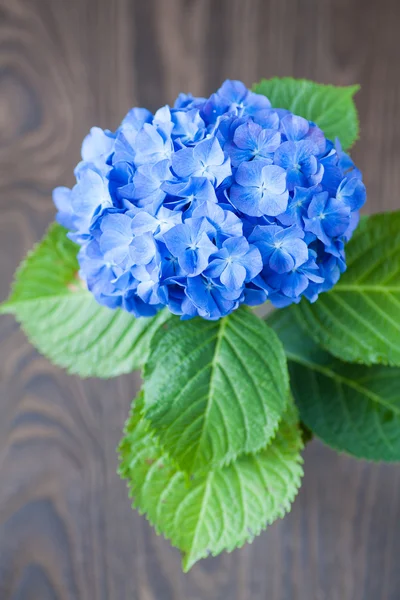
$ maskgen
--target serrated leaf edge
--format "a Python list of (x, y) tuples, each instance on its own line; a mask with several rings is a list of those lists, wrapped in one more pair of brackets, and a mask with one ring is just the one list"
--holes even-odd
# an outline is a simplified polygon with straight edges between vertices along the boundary
[[(272, 518), (268, 519), (255, 530), (250, 532), (238, 542), (228, 547), (216, 552), (205, 550), (201, 556), (191, 557), (190, 553), (182, 551), (146, 512), (136, 503), (129, 467), (123, 466), (125, 448), (129, 443), (129, 435), (140, 421), (145, 424), (146, 432), (154, 443), (157, 450), (162, 456), (152, 464), (151, 468), (157, 468), (159, 464), (164, 464), (166, 459), (170, 461), (172, 470), (176, 471), (174, 475), (183, 475), (190, 484), (189, 478), (185, 477), (186, 473), (182, 471), (177, 463), (161, 445), (156, 434), (152, 428), (150, 422), (143, 416), (143, 407), (135, 407), (139, 400), (143, 400), (143, 390), (141, 390), (132, 405), (129, 416), (123, 429), (124, 435), (117, 449), (119, 457), (119, 466), (117, 471), (121, 478), (125, 480), (128, 494), (132, 501), (132, 508), (145, 518), (154, 529), (157, 535), (160, 535), (181, 552), (182, 556), (182, 569), (186, 574), (197, 561), (210, 556), (216, 556), (223, 552), (230, 553), (243, 547), (245, 543), (250, 543), (264, 530), (275, 521), (284, 517), (291, 509), (292, 504), (298, 493), (304, 473), (302, 466), (305, 463), (301, 453), (304, 448), (304, 444), (299, 421), (294, 425), (299, 433), (296, 450), (298, 454), (293, 465), (293, 491), (285, 500), (284, 504), (281, 504), (279, 514)], [(234, 465), (237, 459), (247, 456), (257, 456), (271, 447), (277, 435), (269, 441), (266, 446), (252, 453), (242, 453), (237, 456), (234, 462), (215, 468), (210, 469), (209, 473), (202, 472), (199, 476), (203, 477), (211, 475), (217, 470), (223, 469)], [(207, 490), (210, 485), (207, 480)], [(204, 501), (204, 493), (202, 501), (202, 508)]]
[[(284, 368), (285, 374), (286, 401), (282, 408), (281, 416), (276, 423), (271, 429), (271, 436), (266, 444), (262, 444), (257, 448), (252, 451), (247, 452), (239, 451), (235, 452), (231, 451), (226, 454), (224, 458), (201, 468), (196, 468), (194, 472), (201, 474), (205, 472), (209, 469), (219, 469), (230, 465), (242, 456), (250, 456), (258, 452), (265, 450), (274, 439), (279, 429), (284, 414), (288, 407), (290, 397), (290, 386), (287, 361), (283, 346), (278, 336), (274, 330), (268, 326), (271, 332), (276, 338), (283, 350)], [(158, 343), (158, 337), (161, 333), (161, 329), (165, 329), (165, 325), (171, 320), (175, 321), (178, 325), (180, 323), (171, 312), (171, 318), (160, 325), (152, 336), (150, 347), (150, 355)], [(169, 455), (171, 459), (180, 471), (186, 474), (189, 478), (193, 475), (193, 471), (184, 469), (178, 462)], [(145, 398), (145, 385), (147, 377), (151, 374), (147, 363), (145, 363), (143, 371), (144, 384), (143, 387), (143, 393)], [(218, 333), (218, 340), (217, 345), (220, 343), (222, 338), (221, 333), (227, 326), (227, 317), (220, 320), (224, 323)], [(254, 316), (256, 316), (249, 306), (241, 306), (240, 310), (245, 311)], [(160, 447), (162, 447), (157, 432), (154, 430), (153, 435), (157, 437)], [(214, 363), (215, 357), (217, 353), (217, 346), (216, 347), (212, 363)], [(267, 324), (266, 320), (260, 318), (260, 321)], [(150, 422), (144, 413), (144, 418)]]

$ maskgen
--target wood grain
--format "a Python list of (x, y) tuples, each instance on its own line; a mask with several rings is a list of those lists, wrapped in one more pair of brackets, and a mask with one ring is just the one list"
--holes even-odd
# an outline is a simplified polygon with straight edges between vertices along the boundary
[[(137, 374), (106, 382), (80, 381), (53, 367), (32, 348), (11, 318), (0, 318), (0, 600), (225, 600), (398, 600), (400, 596), (400, 470), (397, 466), (368, 464), (337, 455), (315, 441), (305, 450), (305, 483), (290, 515), (238, 552), (199, 564), (187, 576), (181, 573), (178, 553), (152, 531), (144, 519), (131, 511), (124, 483), (116, 476), (116, 448), (128, 407), (139, 383)], [(369, 193), (368, 212), (400, 208), (400, 61), (399, 40), (400, 4), (395, 0), (103, 0), (0, 0), (0, 299), (5, 298), (16, 265), (54, 217), (50, 190), (56, 185), (70, 185), (82, 137), (93, 124), (114, 128), (127, 109), (135, 103), (153, 108), (170, 101), (183, 90), (206, 96), (227, 77), (240, 78), (249, 84), (261, 77), (290, 75), (339, 84), (362, 83), (357, 102), (360, 112), (362, 139), (354, 149), (354, 158), (363, 170)]]

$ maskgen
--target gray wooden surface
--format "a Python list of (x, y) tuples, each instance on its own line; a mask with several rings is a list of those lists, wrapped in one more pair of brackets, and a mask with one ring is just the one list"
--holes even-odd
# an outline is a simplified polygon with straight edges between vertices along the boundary
[[(31, 347), (11, 317), (0, 319), (0, 600), (308, 600), (398, 600), (400, 596), (400, 467), (357, 462), (313, 442), (304, 452), (306, 473), (302, 489), (290, 515), (240, 551), (201, 563), (187, 575), (181, 574), (179, 554), (153, 533), (144, 518), (131, 511), (124, 483), (117, 478), (115, 449), (130, 402), (139, 383), (137, 374), (107, 382), (81, 381), (52, 366)], [(71, 184), (82, 137), (93, 124), (113, 129), (131, 105), (154, 107), (172, 101), (180, 90), (206, 96), (227, 77), (243, 79), (247, 85), (262, 77), (290, 75), (339, 84), (362, 83), (362, 91), (357, 95), (362, 137), (352, 153), (363, 171), (369, 194), (368, 212), (400, 208), (400, 3), (396, 0), (36, 0), (0, 0), (0, 299), (5, 299), (15, 266), (55, 216), (50, 196), (53, 186)]]

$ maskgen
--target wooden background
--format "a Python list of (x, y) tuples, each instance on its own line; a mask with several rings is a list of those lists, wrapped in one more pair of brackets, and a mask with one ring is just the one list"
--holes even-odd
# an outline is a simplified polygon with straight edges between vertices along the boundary
[[(153, 533), (144, 518), (131, 511), (124, 483), (117, 478), (115, 449), (128, 408), (138, 386), (137, 374), (106, 382), (78, 380), (53, 367), (31, 347), (11, 317), (0, 319), (0, 600), (12, 600), (396, 600), (400, 599), (400, 467), (362, 463), (336, 454), (315, 441), (305, 450), (305, 483), (290, 515), (241, 550), (200, 564), (187, 575), (181, 574), (179, 554)], [(53, 186), (71, 184), (82, 138), (92, 124), (113, 129), (131, 105), (154, 107), (172, 101), (180, 90), (206, 96), (227, 77), (239, 78), (249, 85), (261, 77), (290, 75), (339, 84), (362, 83), (357, 99), (360, 112), (362, 139), (353, 151), (357, 164), (363, 169), (369, 194), (368, 212), (400, 208), (400, 1), (394, 0), (65, 0), (0, 0), (0, 299), (5, 299), (15, 266), (55, 217), (50, 195)]]

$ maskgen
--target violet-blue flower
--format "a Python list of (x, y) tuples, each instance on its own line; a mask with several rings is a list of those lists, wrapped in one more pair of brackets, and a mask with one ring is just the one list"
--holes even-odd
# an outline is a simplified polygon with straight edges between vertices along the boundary
[(275, 225), (268, 225), (266, 226), (256, 226), (249, 238), (249, 241), (256, 245), (260, 251), (264, 264), (269, 266), (271, 270), (281, 274), (294, 270), (303, 264), (308, 260), (308, 245), (303, 241), (304, 233), (296, 224), (286, 228)]
[(330, 198), (328, 192), (319, 192), (313, 196), (307, 211), (307, 218), (304, 216), (305, 231), (309, 231), (317, 236), (325, 245), (329, 246), (331, 238), (334, 238), (344, 234), (348, 227), (350, 222), (350, 208), (339, 198)]
[(208, 264), (208, 260), (210, 256), (216, 249), (210, 238), (214, 233), (214, 229), (206, 218), (188, 218), (185, 223), (179, 224), (168, 230), (163, 236), (163, 240), (171, 254), (176, 257), (181, 268), (190, 276), (194, 276), (203, 272)]
[(214, 280), (201, 275), (196, 277), (188, 278), (187, 283), (186, 294), (197, 310), (199, 315), (207, 319), (213, 320), (218, 319), (227, 314), (239, 306), (239, 299), (242, 291), (235, 288), (230, 289)]
[(179, 150), (175, 153), (172, 159), (172, 168), (177, 177), (184, 179), (191, 177), (203, 177), (207, 178), (217, 187), (227, 177), (231, 174), (230, 161), (228, 157), (224, 153), (218, 141), (215, 137), (210, 137), (203, 140), (193, 147)]
[(242, 162), (260, 158), (268, 159), (272, 159), (273, 152), (279, 147), (281, 138), (280, 133), (273, 129), (263, 129), (260, 125), (250, 120), (238, 126), (234, 133), (232, 144), (225, 146), (225, 151), (229, 154), (233, 167), (239, 166)]
[(320, 182), (323, 176), (323, 168), (317, 159), (316, 152), (316, 146), (311, 141), (302, 140), (295, 142), (289, 141), (282, 143), (275, 153), (274, 158), (274, 162), (286, 170), (287, 184), (289, 190), (293, 190), (297, 186), (308, 187)]
[(232, 204), (240, 211), (250, 216), (260, 217), (264, 215), (271, 216), (276, 216), (285, 211), (288, 201), (289, 196), (286, 182), (287, 174), (285, 170), (279, 166), (273, 165), (268, 161), (264, 160), (244, 162), (239, 166), (235, 175), (235, 182), (232, 187), (230, 196)]
[(115, 132), (93, 127), (82, 143), (82, 158), (75, 170), (77, 184), (71, 189), (61, 187), (54, 190), (53, 197), (58, 211), (57, 220), (69, 230), (68, 236), (79, 244), (80, 275), (98, 302), (113, 309), (121, 308), (137, 316), (150, 317), (165, 306), (183, 319), (199, 316), (206, 319), (220, 319), (242, 304), (255, 305), (268, 300), (280, 307), (299, 302), (303, 296), (312, 303), (335, 284), (346, 267), (345, 246), (357, 225), (366, 194), (361, 174), (337, 140), (328, 140), (316, 124), (278, 107), (272, 108), (268, 98), (250, 91), (240, 81), (227, 81), (208, 99), (180, 93), (172, 108), (164, 105), (154, 115), (145, 108), (132, 108)]
[(250, 245), (245, 237), (230, 237), (223, 242), (221, 249), (214, 253), (210, 258), (210, 263), (205, 271), (205, 275), (211, 278), (219, 278), (220, 282), (228, 289), (240, 289), (243, 285), (245, 281), (250, 281), (262, 270), (263, 264), (260, 252), (255, 245)]

